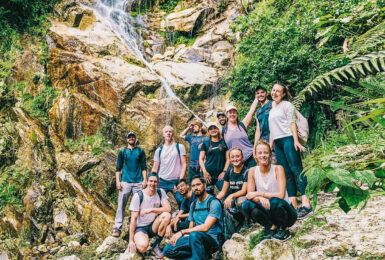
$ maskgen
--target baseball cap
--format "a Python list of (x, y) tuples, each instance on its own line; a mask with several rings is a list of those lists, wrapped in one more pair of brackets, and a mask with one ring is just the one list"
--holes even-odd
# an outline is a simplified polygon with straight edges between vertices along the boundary
[(214, 126), (219, 129), (218, 125), (214, 122), (211, 122), (207, 124), (207, 129), (208, 129), (212, 126)]
[(264, 87), (260, 85), (258, 85), (255, 89), (255, 91), (253, 92), (255, 92), (260, 89), (265, 90), (263, 91), (267, 92), (267, 89)]
[(128, 133), (127, 132), (126, 138), (128, 138), (130, 136), (134, 136), (136, 139), (136, 134), (132, 131)]
[(218, 112), (217, 113), (217, 118), (222, 115), (222, 116), (226, 116), (225, 113), (226, 112), (220, 111)]
[(199, 120), (195, 120), (191, 123), (194, 125), (197, 125), (202, 128), (203, 125), (202, 122), (198, 121)]
[(237, 109), (234, 105), (230, 105), (226, 107), (226, 113), (230, 111), (230, 110), (234, 110), (233, 109), (237, 111)]

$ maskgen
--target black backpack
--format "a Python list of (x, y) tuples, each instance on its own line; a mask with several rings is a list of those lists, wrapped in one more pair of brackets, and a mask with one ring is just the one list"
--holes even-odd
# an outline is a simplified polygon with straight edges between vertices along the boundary
[[(143, 192), (144, 191), (140, 190), (138, 191), (137, 192), (137, 193), (139, 197), (140, 202), (139, 209), (143, 201), (143, 195), (144, 197)], [(160, 200), (161, 203), (162, 200), (162, 195), (161, 190), (160, 188), (156, 190)]]

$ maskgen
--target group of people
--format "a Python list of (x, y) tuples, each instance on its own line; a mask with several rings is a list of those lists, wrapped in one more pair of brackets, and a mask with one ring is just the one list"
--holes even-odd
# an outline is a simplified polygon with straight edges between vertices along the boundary
[[(301, 173), (303, 169), (300, 155), (305, 149), (298, 140), (295, 108), (291, 102), (291, 97), (287, 87), (276, 83), (272, 88), (270, 101), (266, 89), (261, 86), (256, 88), (254, 101), (244, 119), (240, 122), (236, 106), (228, 106), (225, 112), (217, 112), (217, 122), (207, 123), (208, 137), (205, 136), (205, 130), (199, 121), (192, 123), (179, 135), (190, 144), (190, 159), (187, 180), (184, 175), (187, 169), (186, 150), (184, 145), (174, 142), (174, 129), (167, 125), (163, 129), (164, 144), (155, 150), (153, 169), (147, 174), (146, 157), (145, 152), (136, 145), (137, 141), (134, 131), (127, 134), (127, 147), (121, 150), (118, 155), (116, 173), (116, 184), (119, 194), (113, 236), (120, 236), (126, 206), (130, 195), (133, 194), (129, 208), (131, 215), (128, 247), (131, 252), (145, 253), (149, 247), (150, 239), (154, 237), (151, 244), (152, 254), (159, 258), (166, 256), (173, 259), (205, 259), (220, 248), (224, 241), (243, 228), (247, 229), (252, 222), (260, 223), (264, 228), (264, 235), (262, 239), (275, 239), (284, 241), (290, 238), (289, 227), (293, 225), (298, 218), (303, 218), (312, 211), (309, 199), (305, 194), (307, 179)], [(257, 125), (254, 145), (250, 142), (247, 132), (255, 116)], [(171, 206), (167, 193), (172, 193), (178, 206), (178, 211), (171, 215)], [(165, 235), (171, 240), (162, 251), (159, 245)], [(299, 190), (302, 206), (297, 206), (297, 194)]]

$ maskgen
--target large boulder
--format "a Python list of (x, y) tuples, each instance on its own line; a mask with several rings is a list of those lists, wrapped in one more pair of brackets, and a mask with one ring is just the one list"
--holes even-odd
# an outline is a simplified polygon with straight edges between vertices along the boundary
[(124, 252), (124, 251), (127, 247), (127, 241), (126, 243), (123, 239), (110, 236), (103, 241), (103, 242), (96, 250), (96, 254), (99, 256), (103, 256), (110, 255), (116, 253)]
[(245, 259), (245, 252), (247, 251), (249, 242), (248, 238), (237, 233), (236, 233), (234, 234), (233, 234), (232, 238), (226, 241), (222, 247), (223, 253), (224, 258), (230, 260), (240, 260)]
[(287, 243), (283, 243), (275, 240), (265, 240), (260, 243), (250, 252), (249, 257), (249, 258), (257, 260), (294, 260), (294, 258), (291, 252), (290, 247)]

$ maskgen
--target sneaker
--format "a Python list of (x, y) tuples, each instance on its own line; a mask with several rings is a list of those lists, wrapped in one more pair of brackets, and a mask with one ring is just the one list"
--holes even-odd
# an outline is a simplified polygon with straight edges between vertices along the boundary
[(116, 230), (114, 230), (112, 234), (113, 237), (119, 237), (120, 235), (120, 231)]
[(271, 229), (267, 230), (266, 229), (264, 230), (265, 234), (262, 236), (261, 241), (268, 239), (272, 239), (272, 238), (276, 233), (276, 229), (272, 230)]
[(159, 259), (162, 259), (164, 256), (161, 249), (160, 249), (159, 245), (157, 245), (152, 249), (151, 253), (152, 255)]
[(310, 213), (312, 212), (312, 207), (308, 207), (302, 206), (304, 207), (299, 207), (301, 208), (297, 209), (297, 219), (302, 219)]
[(288, 231), (290, 230), (286, 230), (280, 229), (274, 236), (273, 234), (273, 239), (281, 241), (285, 241), (289, 239), (291, 236), (290, 232)]

